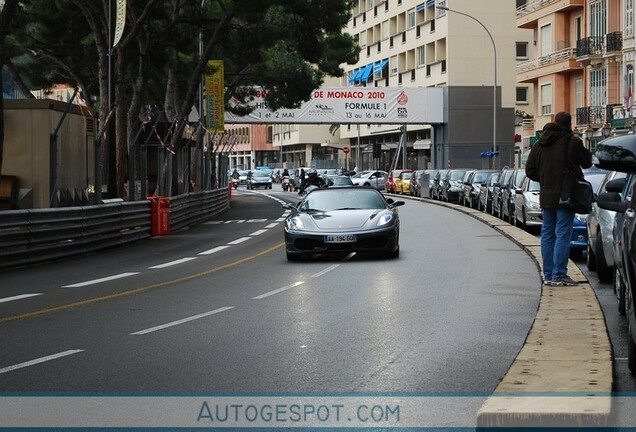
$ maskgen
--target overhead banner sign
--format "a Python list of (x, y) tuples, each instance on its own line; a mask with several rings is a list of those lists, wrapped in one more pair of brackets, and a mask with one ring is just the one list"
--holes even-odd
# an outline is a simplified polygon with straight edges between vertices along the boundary
[[(426, 124), (443, 123), (444, 95), (444, 88), (406, 88), (376, 87), (372, 88), (348, 87), (339, 88), (322, 88), (314, 91), (311, 99), (296, 109), (281, 109), (274, 111), (269, 109), (265, 100), (266, 92), (257, 92), (255, 99), (244, 105), (254, 109), (249, 115), (241, 116), (226, 111), (225, 123), (273, 123), (290, 124), (294, 123), (305, 124)], [(232, 99), (229, 104), (242, 105), (238, 100)]]
[(208, 128), (214, 131), (220, 132), (224, 130), (224, 65), (222, 60), (210, 60), (208, 63), (208, 69), (212, 72), (206, 72), (205, 81), (207, 104), (207, 110)]

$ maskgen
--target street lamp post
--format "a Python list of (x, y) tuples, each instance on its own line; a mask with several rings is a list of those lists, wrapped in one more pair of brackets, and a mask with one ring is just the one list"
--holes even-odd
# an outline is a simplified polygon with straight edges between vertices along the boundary
[(494, 74), (493, 97), (493, 134), (492, 141), (493, 163), (493, 168), (495, 168), (495, 162), (494, 162), (497, 149), (496, 141), (497, 121), (497, 112), (496, 108), (497, 92), (497, 52), (494, 39), (486, 26), (478, 19), (468, 14), (451, 9), (445, 6), (438, 5), (436, 8), (444, 11), (456, 13), (462, 15), (471, 19), (478, 23), (487, 33), (491, 41), (494, 54)]

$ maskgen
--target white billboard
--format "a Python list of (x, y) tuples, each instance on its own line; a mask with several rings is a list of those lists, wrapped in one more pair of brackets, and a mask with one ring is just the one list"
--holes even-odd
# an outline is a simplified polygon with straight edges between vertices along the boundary
[[(294, 123), (305, 124), (424, 124), (443, 123), (444, 99), (443, 88), (345, 87), (341, 88), (322, 88), (314, 91), (311, 99), (296, 109), (281, 109), (273, 111), (268, 108), (264, 92), (258, 92), (255, 98), (246, 105), (254, 110), (246, 116), (239, 116), (226, 110), (225, 123), (269, 124), (273, 123), (290, 124)], [(241, 103), (234, 98), (229, 105), (237, 106)]]

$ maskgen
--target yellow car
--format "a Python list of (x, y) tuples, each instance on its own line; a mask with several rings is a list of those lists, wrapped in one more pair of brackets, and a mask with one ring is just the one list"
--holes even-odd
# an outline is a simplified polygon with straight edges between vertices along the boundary
[(409, 186), (411, 177), (413, 173), (412, 171), (402, 171), (399, 175), (395, 180), (396, 188), (396, 193), (401, 194), (409, 194)]

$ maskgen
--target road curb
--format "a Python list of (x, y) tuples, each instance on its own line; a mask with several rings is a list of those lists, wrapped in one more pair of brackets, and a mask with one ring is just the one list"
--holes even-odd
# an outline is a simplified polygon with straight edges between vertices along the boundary
[[(594, 291), (576, 264), (570, 260), (568, 264), (568, 275), (582, 284), (574, 287), (555, 287), (543, 286), (537, 314), (522, 348), (498, 386), (477, 413), (477, 427), (606, 427), (611, 423), (613, 376), (612, 349), (601, 307)], [(540, 240), (525, 231), (487, 213), (454, 204), (436, 201), (430, 199), (407, 197), (412, 199), (450, 208), (464, 213), (488, 225), (520, 246), (533, 260), (542, 276)]]

